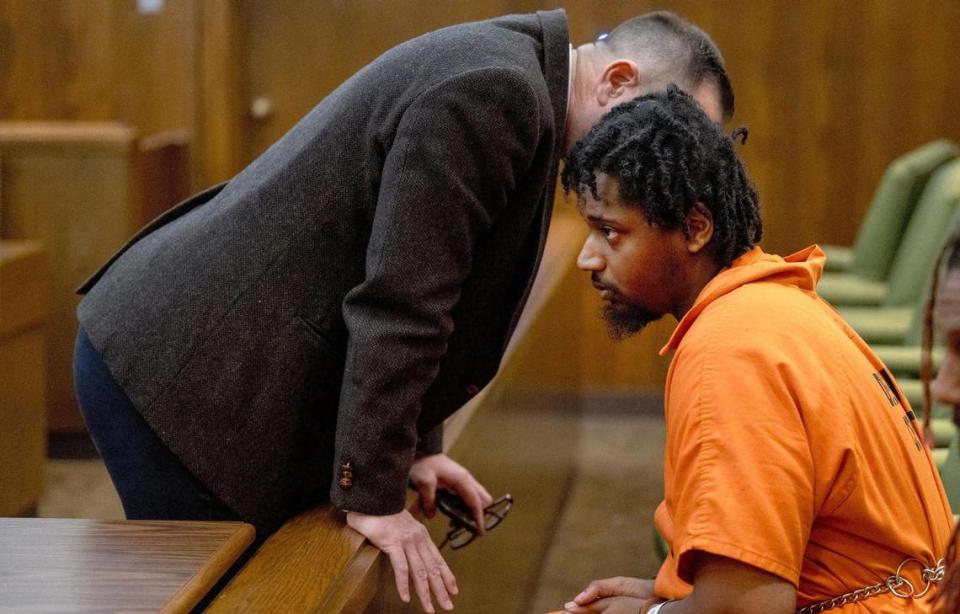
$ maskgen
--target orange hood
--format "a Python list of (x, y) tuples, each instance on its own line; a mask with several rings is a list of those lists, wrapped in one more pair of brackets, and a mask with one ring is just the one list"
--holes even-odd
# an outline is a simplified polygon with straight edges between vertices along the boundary
[(761, 281), (794, 286), (806, 291), (814, 291), (822, 273), (825, 260), (824, 252), (817, 246), (813, 245), (784, 258), (776, 255), (765, 253), (758, 245), (738, 258), (728, 267), (722, 270), (700, 291), (693, 305), (679, 322), (669, 341), (660, 351), (660, 355), (664, 355), (676, 349), (685, 334), (705, 308), (717, 299), (746, 284)]

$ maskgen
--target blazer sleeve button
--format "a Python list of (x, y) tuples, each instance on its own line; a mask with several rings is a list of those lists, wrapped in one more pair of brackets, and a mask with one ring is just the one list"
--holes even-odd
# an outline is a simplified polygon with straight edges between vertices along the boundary
[(344, 489), (349, 489), (352, 485), (352, 480), (353, 476), (352, 467), (350, 463), (346, 463), (341, 466), (341, 476), (338, 482), (339, 486)]

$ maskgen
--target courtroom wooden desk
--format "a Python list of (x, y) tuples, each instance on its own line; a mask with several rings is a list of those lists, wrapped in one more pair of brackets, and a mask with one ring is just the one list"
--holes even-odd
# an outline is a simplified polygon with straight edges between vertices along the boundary
[(168, 613), (189, 612), (254, 540), (254, 527), (241, 522), (117, 521), (0, 518), (0, 612), (161, 612)]

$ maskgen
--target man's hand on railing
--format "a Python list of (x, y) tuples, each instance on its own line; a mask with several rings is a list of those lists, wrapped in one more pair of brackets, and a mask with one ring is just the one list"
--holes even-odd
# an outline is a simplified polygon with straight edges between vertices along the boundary
[(426, 517), (432, 518), (436, 511), (436, 489), (441, 488), (456, 492), (472, 511), (480, 535), (484, 535), (484, 509), (493, 503), (493, 498), (489, 493), (472, 475), (468, 470), (444, 454), (435, 454), (419, 458), (414, 462), (409, 475), (411, 482), (420, 495), (420, 504)]
[[(397, 514), (385, 516), (368, 515), (355, 512), (347, 512), (347, 524), (365, 537), (388, 556), (393, 568), (397, 589), (401, 599), (405, 602), (410, 601), (409, 580), (413, 581), (414, 588), (425, 612), (434, 613), (431, 593), (444, 610), (454, 609), (449, 595), (456, 595), (458, 591), (455, 578), (424, 526), (405, 510)], [(436, 489), (441, 488), (455, 491), (471, 509), (482, 534), (484, 525), (484, 509), (493, 502), (492, 496), (465, 468), (442, 453), (418, 458), (410, 470), (410, 480), (419, 493), (421, 505), (426, 516), (431, 517), (436, 513)]]
[(411, 578), (424, 612), (433, 613), (432, 594), (443, 609), (452, 611), (453, 605), (449, 595), (456, 595), (458, 591), (455, 578), (424, 526), (407, 511), (385, 516), (368, 515), (349, 511), (346, 517), (347, 524), (365, 537), (388, 556), (394, 572), (397, 590), (404, 603), (410, 600), (409, 582)]

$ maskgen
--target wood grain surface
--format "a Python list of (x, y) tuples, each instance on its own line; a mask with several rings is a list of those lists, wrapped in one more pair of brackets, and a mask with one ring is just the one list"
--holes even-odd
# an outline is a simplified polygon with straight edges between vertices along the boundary
[(34, 241), (2, 241), (0, 245), (0, 375), (0, 469), (0, 516), (20, 515), (37, 506), (44, 487), (46, 464), (46, 373), (44, 357), (44, 332), (49, 310), (49, 279), (47, 255), (41, 243)]
[(0, 612), (20, 613), (39, 612), (189, 612), (253, 540), (254, 530), (249, 524), (233, 522), (113, 521), (0, 518)]
[(305, 512), (289, 521), (260, 547), (255, 555), (238, 573), (206, 611), (212, 613), (261, 611), (266, 612), (305, 612), (326, 611), (319, 608), (333, 586), (341, 580), (341, 576), (352, 560), (365, 547), (363, 537), (345, 525), (342, 514), (329, 505)]
[(0, 339), (11, 336), (27, 328), (42, 326), (48, 315), (49, 309), (49, 276), (47, 254), (42, 243), (38, 241), (20, 240), (0, 240)]
[[(167, 0), (160, 14), (139, 14), (130, 0), (5, 0), (0, 6), (0, 118), (126, 120), (144, 135), (177, 127), (192, 131), (194, 190), (232, 176), (352, 73), (395, 44), (435, 28), (503, 14), (562, 7), (567, 10), (573, 44), (585, 44), (630, 16), (657, 9), (674, 10), (709, 32), (723, 52), (736, 90), (737, 110), (733, 124), (750, 127), (750, 141), (740, 149), (760, 193), (765, 227), (764, 246), (785, 254), (814, 243), (851, 244), (880, 176), (892, 159), (931, 140), (944, 137), (960, 141), (960, 78), (955, 43), (960, 37), (960, 3), (955, 0), (857, 0), (849, 3), (832, 0), (636, 0), (628, 3), (605, 0), (389, 0), (306, 2), (298, 0)], [(659, 322), (637, 339), (611, 347), (591, 296), (579, 316), (592, 366), (585, 383), (594, 389), (660, 389), (668, 362), (654, 357), (673, 325)], [(256, 118), (249, 113), (253, 100), (267, 99), (270, 112)]]
[(0, 205), (0, 235), (5, 239), (35, 239), (43, 242), (49, 261), (50, 314), (47, 330), (47, 376), (50, 430), (82, 430), (82, 423), (76, 404), (72, 383), (72, 356), (77, 327), (75, 311), (79, 299), (74, 290), (124, 243), (132, 231), (132, 221), (138, 217), (139, 206), (135, 199), (135, 175), (136, 131), (122, 124), (97, 122), (81, 125), (75, 122), (40, 123), (28, 122), (0, 122), (0, 157), (2, 161), (2, 201)]

